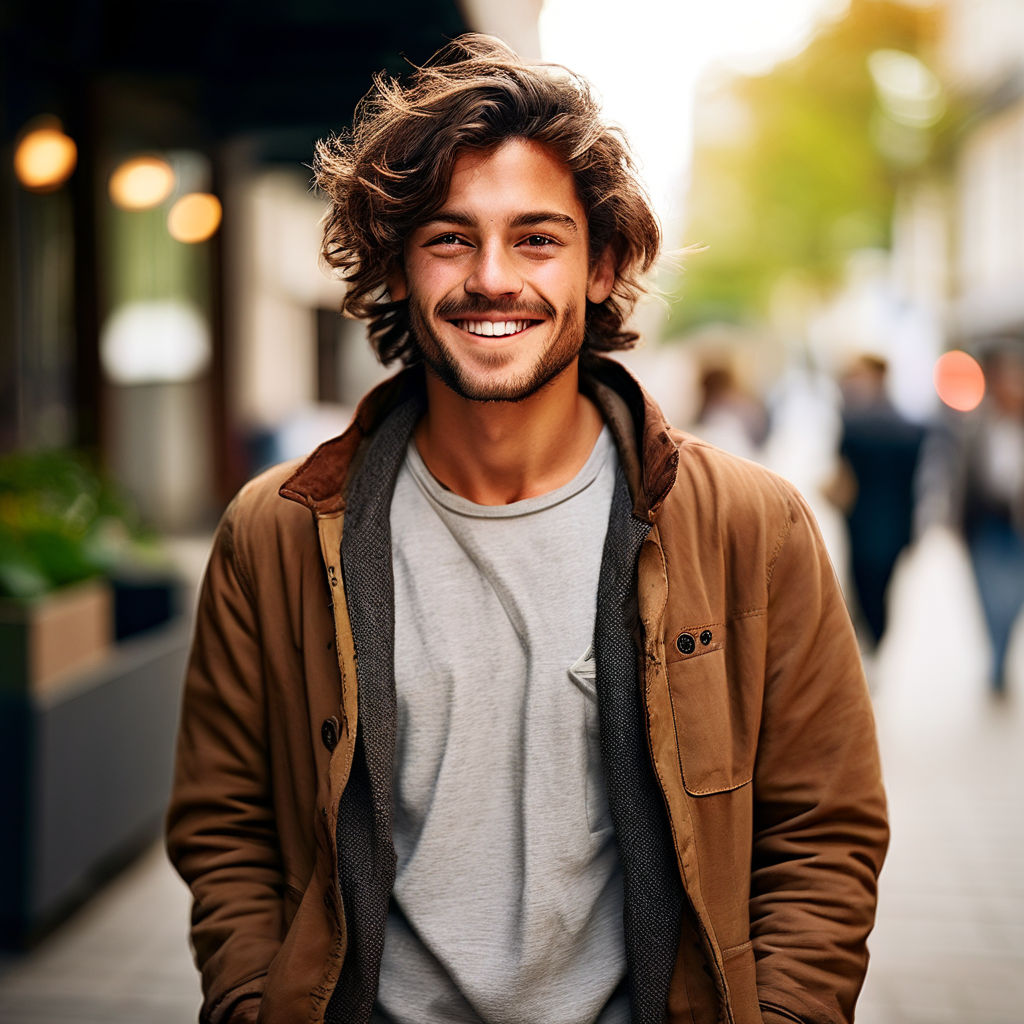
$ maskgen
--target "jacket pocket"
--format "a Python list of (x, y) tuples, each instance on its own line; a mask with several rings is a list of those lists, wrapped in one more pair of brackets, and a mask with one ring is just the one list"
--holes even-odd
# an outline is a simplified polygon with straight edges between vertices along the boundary
[(699, 623), (677, 629), (667, 640), (667, 674), (683, 782), (687, 792), (695, 796), (726, 792), (744, 786), (752, 780), (763, 685), (763, 660), (750, 657), (760, 624), (747, 618), (735, 623)]

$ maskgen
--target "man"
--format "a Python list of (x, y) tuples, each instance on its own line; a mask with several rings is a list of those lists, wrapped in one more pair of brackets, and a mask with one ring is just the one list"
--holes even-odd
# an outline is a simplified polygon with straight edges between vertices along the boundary
[(458, 38), (402, 84), (381, 77), (358, 110), (351, 137), (320, 144), (316, 179), (332, 201), (323, 250), (349, 282), (346, 311), (367, 318), (379, 356), (408, 366), (364, 399), (349, 430), (298, 465), (273, 470), (246, 486), (224, 516), (204, 584), (185, 698), (168, 838), (172, 858), (194, 893), (192, 940), (204, 983), (203, 1021), (328, 1022), (834, 1022), (850, 1020), (864, 970), (886, 828), (872, 718), (849, 620), (810, 513), (785, 482), (669, 428), (637, 382), (598, 351), (627, 347), (636, 339), (623, 325), (660, 238), (622, 139), (605, 125), (583, 82), (563, 71), (528, 66), (493, 39)]
[(887, 395), (888, 363), (872, 354), (861, 354), (846, 369), (839, 380), (843, 399), (842, 428), (839, 447), (839, 467), (829, 495), (845, 515), (849, 534), (851, 572), (868, 644), (876, 651), (888, 625), (887, 595), (898, 557), (911, 541), (914, 500), (914, 479), (925, 430), (902, 415)]

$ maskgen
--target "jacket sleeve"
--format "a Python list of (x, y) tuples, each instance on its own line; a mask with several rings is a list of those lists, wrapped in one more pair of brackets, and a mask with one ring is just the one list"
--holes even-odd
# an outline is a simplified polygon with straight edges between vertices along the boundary
[(200, 596), (193, 644), (185, 684), (172, 795), (167, 818), (167, 845), (170, 859), (190, 888), (193, 896), (191, 939), (205, 994), (199, 1020), (205, 1024), (255, 1019), (267, 970), (280, 945), (283, 920), (283, 880), (269, 782), (261, 644), (251, 585), (238, 554), (237, 499), (227, 511), (217, 534)]
[(766, 1023), (836, 1024), (850, 1021), (867, 965), (866, 939), (874, 920), (877, 878), (889, 839), (873, 715), (850, 619), (812, 513), (795, 493), (790, 497), (790, 516), (779, 537), (769, 569), (765, 696), (754, 783), (754, 826), (750, 902), (751, 932), (757, 964), (758, 994)]

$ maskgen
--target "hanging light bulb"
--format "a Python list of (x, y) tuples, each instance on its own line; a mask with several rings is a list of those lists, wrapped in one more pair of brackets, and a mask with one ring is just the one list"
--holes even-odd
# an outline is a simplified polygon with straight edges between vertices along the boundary
[(168, 230), (172, 237), (183, 243), (198, 243), (206, 240), (214, 234), (220, 225), (222, 214), (221, 204), (216, 196), (206, 193), (189, 193), (176, 201), (168, 215)]
[(123, 162), (112, 174), (109, 181), (109, 194), (114, 204), (123, 209), (135, 211), (149, 209), (162, 203), (172, 192), (175, 182), (174, 172), (165, 160), (152, 156), (141, 156)]
[(14, 169), (19, 182), (25, 189), (35, 192), (49, 192), (58, 188), (70, 177), (77, 163), (77, 148), (75, 142), (64, 133), (60, 121), (54, 117), (46, 116), (33, 122), (23, 134), (15, 149), (14, 160)]

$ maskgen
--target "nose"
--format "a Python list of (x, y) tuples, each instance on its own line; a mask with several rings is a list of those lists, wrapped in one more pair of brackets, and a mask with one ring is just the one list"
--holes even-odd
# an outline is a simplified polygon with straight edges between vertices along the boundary
[(488, 298), (496, 298), (519, 295), (523, 287), (523, 280), (515, 265), (514, 254), (501, 244), (483, 244), (477, 251), (470, 273), (465, 282), (465, 288), (467, 292), (481, 295)]

